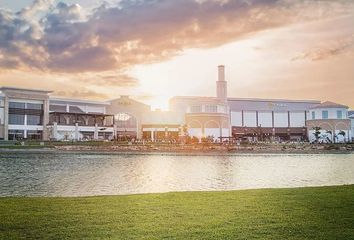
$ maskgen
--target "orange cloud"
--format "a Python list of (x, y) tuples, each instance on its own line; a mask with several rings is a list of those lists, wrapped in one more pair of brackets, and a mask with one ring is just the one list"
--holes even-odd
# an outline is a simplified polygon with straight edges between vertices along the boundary
[(301, 21), (315, 20), (350, 11), (349, 5), (353, 7), (354, 3), (343, 1), (310, 1), (264, 0), (250, 0), (246, 1), (234, 0), (223, 1), (209, 0), (202, 1), (188, 0), (178, 0), (120, 1), (119, 5), (111, 7), (104, 5), (85, 15), (83, 10), (78, 4), (70, 5), (60, 3), (35, 24), (24, 17), (38, 9), (43, 10), (51, 1), (37, 0), (33, 5), (16, 14), (0, 9), (0, 26), (2, 30), (0, 34), (0, 52), (4, 57), (0, 59), (0, 67), (5, 68), (13, 68), (18, 69), (27, 68), (57, 72), (98, 72), (116, 69), (126, 69), (134, 65), (162, 61), (170, 58), (187, 48), (207, 48), (223, 44), (256, 32)]

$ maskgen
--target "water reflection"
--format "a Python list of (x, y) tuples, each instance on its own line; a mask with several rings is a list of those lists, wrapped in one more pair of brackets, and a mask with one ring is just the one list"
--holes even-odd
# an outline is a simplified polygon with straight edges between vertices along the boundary
[(263, 188), (294, 187), (354, 184), (354, 154), (328, 155), (260, 155), (208, 156), (139, 155), (93, 154), (57, 153), (0, 153), (0, 196), (76, 196), (109, 195), (158, 192), (179, 191), (200, 191)]

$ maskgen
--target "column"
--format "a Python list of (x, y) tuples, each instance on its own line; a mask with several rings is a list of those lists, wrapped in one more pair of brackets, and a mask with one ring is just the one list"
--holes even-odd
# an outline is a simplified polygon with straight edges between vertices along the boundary
[(220, 126), (219, 130), (220, 134), (220, 138), (218, 139), (220, 139), (220, 143), (222, 143), (222, 136), (223, 138), (222, 133), (222, 126)]
[(78, 123), (75, 123), (75, 140), (78, 141), (79, 139), (79, 127)]
[(44, 100), (43, 105), (43, 126), (42, 139), (45, 141), (49, 140), (48, 139), (48, 131), (47, 126), (49, 123), (49, 98), (48, 98)]
[(8, 124), (9, 118), (8, 120), (9, 114), (9, 98), (6, 96), (5, 95), (4, 102), (4, 140), (8, 140)]
[(58, 133), (57, 128), (58, 130), (57, 122), (53, 122), (52, 137), (56, 140), (58, 140)]
[(154, 141), (154, 130), (151, 130), (151, 141)]
[(117, 138), (117, 126), (115, 123), (113, 126), (113, 137), (115, 141)]
[(98, 125), (96, 122), (95, 127), (94, 136), (94, 140), (98, 140)]

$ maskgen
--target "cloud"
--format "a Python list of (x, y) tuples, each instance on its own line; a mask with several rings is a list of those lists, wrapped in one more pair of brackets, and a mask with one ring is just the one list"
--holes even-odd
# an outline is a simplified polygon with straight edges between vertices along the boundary
[(89, 77), (83, 76), (79, 80), (86, 83), (86, 84), (90, 84), (100, 86), (105, 85), (103, 86), (118, 87), (135, 87), (139, 85), (139, 81), (135, 78), (130, 76), (123, 73), (108, 72), (108, 73), (94, 75), (93, 77)]
[(305, 60), (318, 61), (327, 59), (333, 57), (345, 54), (349, 55), (354, 56), (354, 33), (353, 35), (333, 41), (328, 42), (320, 44), (320, 45), (303, 52), (299, 54), (291, 59), (293, 61), (301, 60)]
[(18, 15), (29, 18), (32, 17), (38, 13), (38, 12), (48, 10), (49, 7), (53, 4), (54, 0), (34, 0), (32, 4), (31, 5), (20, 10), (17, 14)]
[[(53, 8), (51, 0), (36, 0), (31, 6), (22, 10), (16, 14), (0, 9), (0, 55), (6, 56), (0, 59), (0, 68), (19, 69), (36, 69), (42, 71), (69, 73), (98, 72), (117, 70), (123, 71), (135, 65), (162, 61), (170, 58), (180, 53), (186, 48), (208, 48), (221, 45), (242, 37), (261, 31), (294, 23), (331, 17), (335, 14), (348, 14), (353, 9), (354, 3), (349, 1), (327, 1), (253, 0), (178, 0), (122, 0), (116, 5), (104, 4), (88, 13), (77, 4), (70, 5), (60, 2)], [(37, 11), (48, 11), (37, 21), (29, 20), (28, 16), (34, 16)]]

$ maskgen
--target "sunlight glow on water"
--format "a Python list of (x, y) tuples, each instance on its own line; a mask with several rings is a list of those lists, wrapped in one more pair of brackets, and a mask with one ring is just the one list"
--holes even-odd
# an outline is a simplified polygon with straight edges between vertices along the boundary
[(85, 154), (65, 153), (0, 153), (0, 196), (78, 196), (113, 195), (177, 191), (205, 191), (268, 188), (276, 188), (354, 184), (354, 154), (299, 155), (284, 155), (286, 154), (215, 156), (184, 156), (162, 155), (132, 155), (92, 153)]

